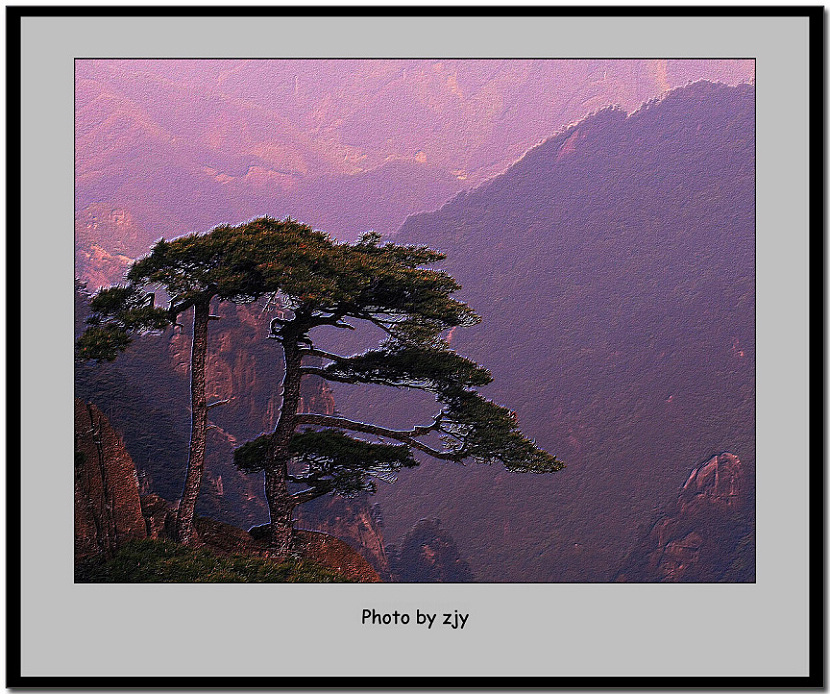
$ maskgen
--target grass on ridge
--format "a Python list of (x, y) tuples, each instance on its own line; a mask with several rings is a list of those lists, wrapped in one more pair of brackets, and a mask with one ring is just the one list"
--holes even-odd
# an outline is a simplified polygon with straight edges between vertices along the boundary
[(257, 557), (240, 555), (220, 556), (204, 548), (194, 549), (185, 547), (169, 540), (138, 540), (127, 543), (111, 560), (90, 559), (75, 564), (75, 581), (79, 583), (143, 583), (147, 582), (178, 583), (261, 583), (310, 582), (320, 583), (347, 582), (346, 578), (336, 572), (313, 562), (292, 559), (279, 563)]

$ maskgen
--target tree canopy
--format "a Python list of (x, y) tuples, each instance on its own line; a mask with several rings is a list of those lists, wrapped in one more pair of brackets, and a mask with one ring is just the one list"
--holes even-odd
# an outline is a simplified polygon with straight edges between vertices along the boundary
[[(454, 352), (444, 336), (453, 328), (473, 326), (482, 320), (469, 306), (452, 296), (461, 288), (448, 273), (431, 267), (445, 256), (426, 246), (383, 243), (379, 234), (369, 232), (353, 243), (338, 242), (300, 222), (262, 217), (237, 226), (220, 225), (210, 232), (157, 242), (149, 255), (135, 262), (127, 274), (128, 285), (101, 290), (93, 300), (89, 328), (78, 342), (78, 353), (85, 358), (111, 359), (128, 346), (133, 334), (163, 329), (187, 309), (194, 308), (194, 346), (192, 360), (193, 421), (190, 462), (185, 492), (191, 515), (204, 461), (204, 435), (208, 409), (204, 397), (204, 368), (210, 301), (245, 303), (267, 296), (280, 307), (280, 315), (271, 319), (266, 332), (281, 348), (284, 367), (281, 408), (275, 429), (235, 450), (235, 463), (246, 472), (263, 471), (271, 519), (271, 544), (277, 554), (285, 554), (291, 547), (294, 508), (300, 504), (327, 493), (347, 495), (374, 490), (373, 478), (392, 479), (400, 469), (417, 466), (415, 452), (450, 462), (500, 463), (511, 472), (549, 473), (563, 468), (562, 462), (521, 435), (515, 413), (486, 399), (476, 390), (493, 379), (486, 369)], [(434, 399), (437, 410), (431, 421), (400, 430), (329, 414), (300, 412), (300, 383), (307, 376), (340, 383), (367, 384), (421, 391)], [(341, 355), (318, 348), (313, 331), (324, 326), (353, 331), (361, 325), (376, 326), (384, 336), (375, 347), (358, 354)], [(166, 293), (167, 308), (156, 307), (156, 292)]]
[[(76, 352), (79, 358), (112, 361), (131, 344), (134, 335), (161, 330), (171, 325), (178, 325), (179, 315), (193, 309), (193, 340), (190, 369), (191, 391), (191, 432), (186, 476), (177, 516), (177, 538), (184, 543), (197, 542), (193, 519), (205, 464), (209, 404), (206, 399), (206, 364), (208, 325), (213, 316), (209, 315), (213, 300), (246, 303), (255, 301), (272, 288), (255, 269), (257, 264), (248, 252), (249, 243), (240, 243), (239, 236), (245, 228), (223, 225), (206, 234), (191, 234), (169, 241), (162, 238), (153, 247), (149, 254), (133, 263), (126, 276), (127, 285), (101, 289), (91, 301), (92, 314), (87, 321), (89, 327), (77, 341)], [(166, 296), (167, 308), (156, 307), (156, 297), (160, 291)]]
[[(281, 344), (285, 369), (281, 415), (274, 430), (236, 450), (235, 461), (242, 470), (266, 472), (266, 491), (272, 511), (272, 543), (284, 550), (290, 542), (291, 514), (295, 505), (329, 492), (345, 494), (374, 489), (371, 477), (392, 477), (400, 468), (416, 466), (415, 451), (436, 459), (457, 462), (501, 463), (511, 472), (549, 473), (563, 468), (561, 462), (521, 435), (515, 413), (481, 396), (475, 389), (493, 380), (488, 370), (454, 352), (444, 337), (449, 329), (474, 325), (481, 321), (471, 308), (452, 296), (461, 288), (448, 273), (428, 267), (444, 259), (443, 254), (428, 247), (381, 242), (379, 234), (368, 233), (354, 243), (340, 243), (308, 228), (264, 218), (244, 225), (244, 233), (234, 237), (256, 263), (248, 269), (275, 292), (285, 313), (271, 321), (269, 336)], [(439, 408), (432, 420), (401, 431), (339, 416), (299, 412), (299, 383), (308, 375), (340, 383), (358, 383), (419, 390), (431, 395)], [(357, 355), (339, 355), (316, 347), (312, 332), (323, 325), (353, 331), (362, 323), (377, 326), (386, 335), (378, 346)]]

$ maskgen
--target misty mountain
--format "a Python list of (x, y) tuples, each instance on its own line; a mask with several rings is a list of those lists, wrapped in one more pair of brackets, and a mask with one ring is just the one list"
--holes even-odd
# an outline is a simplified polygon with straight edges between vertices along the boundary
[(755, 582), (754, 523), (750, 512), (755, 500), (747, 494), (741, 460), (726, 452), (715, 456), (693, 468), (677, 496), (662, 507), (644, 530), (641, 537), (615, 577), (617, 582)]
[[(741, 459), (749, 498), (754, 498), (754, 382), (754, 87), (697, 83), (675, 91), (629, 115), (617, 108), (602, 109), (535, 147), (505, 173), (468, 192), (461, 192), (437, 211), (408, 217), (394, 240), (428, 244), (448, 254), (442, 266), (464, 285), (459, 295), (484, 318), (480, 326), (452, 331), (452, 346), (492, 370), (494, 381), (483, 394), (517, 411), (523, 432), (566, 462), (566, 470), (547, 476), (514, 475), (494, 467), (424, 461), (418, 470), (402, 470), (395, 485), (382, 485), (376, 498), (384, 517), (384, 540), (401, 547), (412, 526), (421, 518), (437, 518), (477, 581), (607, 581), (638, 542), (643, 523), (677, 494), (677, 484), (694, 464), (723, 450)], [(261, 309), (226, 307), (210, 346), (213, 396), (244, 395), (216, 412), (217, 437), (207, 493), (199, 511), (240, 525), (263, 517), (263, 501), (255, 483), (230, 471), (230, 447), (270, 427), (281, 369), (272, 346), (265, 344)], [(176, 495), (186, 439), (186, 385), (183, 368), (189, 340), (185, 332), (153, 337), (154, 356), (142, 356), (142, 339), (104, 375), (79, 367), (75, 390), (98, 405), (95, 389), (107, 391), (106, 413), (122, 431), (138, 467), (152, 470), (154, 488)], [(352, 176), (337, 195), (333, 177), (312, 207), (331, 205), (345, 219), (368, 219), (348, 198), (399, 198), (450, 195), (453, 182), (420, 165), (417, 176), (409, 165)], [(333, 384), (333, 401), (341, 414), (389, 426), (411, 426), (421, 416), (427, 421), (435, 405), (415, 394)], [(99, 252), (89, 245), (90, 267), (115, 266), (156, 229), (126, 209), (124, 216), (103, 205), (94, 223), (111, 226), (123, 240)], [(155, 458), (162, 449), (145, 431), (138, 454), (127, 427), (131, 406), (168, 425), (163, 411), (175, 412), (176, 424), (163, 434), (178, 453), (176, 470)], [(324, 348), (361, 349), (361, 336), (333, 332)], [(166, 196), (169, 182), (159, 183), (156, 216), (175, 207)], [(236, 204), (232, 195), (214, 201), (210, 189), (192, 190), (210, 205)], [(373, 212), (376, 225), (394, 217), (386, 203)], [(417, 194), (398, 190), (421, 183)], [(82, 226), (94, 240), (92, 220)], [(743, 560), (755, 551), (742, 545)], [(284, 211), (307, 222), (296, 210)]]
[[(75, 74), (76, 232), (112, 213), (133, 223), (100, 230), (92, 239), (110, 255), (138, 230), (140, 255), (158, 238), (205, 231), (221, 223), (236, 223), (265, 214), (280, 218), (290, 215), (345, 240), (371, 228), (384, 233), (395, 231), (410, 213), (436, 209), (462, 188), (471, 188), (502, 172), (532, 147), (565, 125), (612, 103), (630, 111), (667, 89), (704, 77), (735, 84), (754, 76), (753, 61), (477, 60), (326, 61), (312, 60), (216, 61), (160, 60), (78, 60)], [(80, 252), (89, 252), (88, 241), (80, 241)]]
[[(503, 175), (467, 194), (462, 193), (435, 213), (411, 216), (394, 240), (428, 244), (448, 254), (443, 267), (464, 285), (459, 295), (484, 317), (479, 327), (453, 332), (452, 346), (491, 369), (495, 378), (486, 395), (516, 410), (524, 432), (567, 463), (565, 471), (541, 478), (509, 475), (494, 468), (466, 468), (428, 463), (379, 493), (389, 541), (397, 541), (417, 518), (437, 516), (465, 551), (472, 571), (483, 580), (604, 580), (634, 542), (637, 527), (676, 492), (676, 483), (694, 462), (725, 449), (735, 453), (754, 476), (754, 314), (754, 87), (695, 83), (629, 115), (618, 109), (603, 109), (537, 147)], [(372, 417), (373, 411), (361, 390), (337, 386), (333, 391), (340, 410), (352, 417)], [(386, 403), (387, 424), (411, 419), (412, 404)]]
[(317, 178), (296, 177), (289, 187), (271, 186), (266, 193), (251, 187), (224, 186), (215, 172), (193, 171), (182, 164), (170, 163), (166, 177), (159, 179), (128, 175), (107, 199), (128, 200), (123, 206), (81, 200), (85, 204), (75, 215), (76, 275), (95, 288), (119, 280), (130, 260), (148, 252), (152, 244), (161, 237), (170, 238), (195, 230), (206, 230), (219, 223), (234, 223), (266, 214), (275, 218), (290, 216), (344, 239), (356, 239), (361, 233), (371, 230), (388, 233), (398, 228), (412, 212), (437, 208), (462, 189), (461, 182), (456, 177), (426, 164), (395, 161), (366, 172), (349, 175), (327, 175)]

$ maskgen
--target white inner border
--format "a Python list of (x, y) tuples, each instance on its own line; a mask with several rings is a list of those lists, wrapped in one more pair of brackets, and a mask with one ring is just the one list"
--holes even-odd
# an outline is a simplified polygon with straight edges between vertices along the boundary
[[(808, 570), (808, 342), (808, 169), (808, 20), (804, 17), (737, 18), (593, 17), (396, 18), (322, 17), (290, 18), (46, 18), (24, 17), (22, 23), (22, 470), (22, 675), (27, 676), (442, 676), (797, 676), (808, 674), (807, 592)], [(757, 58), (757, 307), (757, 584), (721, 585), (487, 584), (461, 585), (74, 585), (72, 573), (72, 367), (73, 65), (74, 57), (508, 57)], [(360, 626), (361, 609), (471, 613), (465, 630)]]

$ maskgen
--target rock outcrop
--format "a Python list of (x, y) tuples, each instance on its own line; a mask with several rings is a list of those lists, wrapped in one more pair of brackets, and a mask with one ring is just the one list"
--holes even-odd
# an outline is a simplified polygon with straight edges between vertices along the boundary
[(74, 474), (75, 514), (74, 527), (75, 557), (82, 558), (97, 555), (111, 557), (126, 541), (147, 538), (146, 524), (141, 508), (135, 467), (119, 435), (115, 432), (107, 419), (95, 406), (75, 399), (75, 467)]
[[(349, 580), (359, 582), (382, 582), (382, 579), (366, 559), (345, 542), (325, 533), (306, 530), (297, 530), (294, 539), (294, 553), (304, 559), (312, 561), (338, 572)], [(265, 541), (268, 534), (268, 526), (258, 526), (251, 529), (248, 534), (248, 543), (253, 539), (253, 544), (246, 545), (240, 535), (238, 547), (247, 546), (246, 553), (254, 553), (267, 557), (267, 545)], [(214, 527), (224, 525), (203, 519), (203, 525), (196, 525), (203, 538), (207, 537), (211, 547), (216, 546), (216, 532), (206, 536), (205, 529), (209, 524)]]
[(328, 495), (302, 505), (296, 511), (296, 528), (322, 533), (336, 538), (348, 544), (366, 560), (383, 580), (389, 580), (391, 576), (390, 564), (384, 546), (382, 527), (377, 510), (371, 507), (366, 496), (349, 499)]
[[(246, 305), (220, 304), (216, 310), (221, 319), (210, 335), (207, 388), (208, 401), (225, 403), (210, 410), (205, 472), (196, 513), (239, 528), (249, 528), (268, 521), (261, 476), (243, 473), (233, 464), (233, 450), (244, 442), (274, 428), (279, 409), (279, 385), (282, 367), (276, 346), (265, 338), (269, 318), (281, 311), (274, 301), (268, 304)], [(150, 537), (167, 537), (171, 510), (164, 498), (174, 498), (179, 493), (187, 454), (187, 425), (190, 418), (185, 408), (191, 344), (187, 319), (183, 329), (168, 330), (162, 335), (143, 338), (115, 363), (80, 367), (82, 390), (87, 397), (100, 397), (102, 405), (119, 427), (125, 427), (125, 440), (137, 462), (139, 485)], [(366, 498), (334, 499), (327, 497), (301, 507), (298, 527), (335, 536), (357, 550), (385, 581), (390, 576), (382, 534)], [(335, 414), (334, 394), (323, 379), (309, 376), (302, 381), (301, 411), (330, 415)], [(76, 331), (79, 335), (88, 312), (88, 297), (76, 286)], [(148, 381), (155, 398), (150, 402), (137, 395)], [(168, 430), (175, 427), (175, 438)]]
[(144, 238), (146, 231), (137, 225), (127, 210), (119, 207), (94, 202), (82, 210), (75, 211), (75, 267), (76, 277), (87, 283), (92, 290), (122, 281), (129, 266), (134, 258), (145, 253), (148, 247)]
[(298, 531), (295, 541), (297, 549), (304, 558), (311, 560), (336, 571), (352, 581), (371, 583), (382, 582), (382, 579), (366, 559), (345, 542), (339, 539), (323, 533), (310, 531)]
[(471, 582), (475, 579), (468, 564), (461, 556), (454, 540), (441, 526), (439, 518), (420, 519), (402, 541), (399, 549), (393, 545), (388, 548), (393, 578), (395, 582)]
[[(75, 399), (75, 558), (82, 561), (97, 556), (109, 559), (128, 541), (143, 539), (172, 539), (175, 521), (176, 505), (155, 494), (139, 495), (139, 483), (135, 466), (120, 437), (97, 407)], [(334, 570), (350, 580), (364, 582), (381, 582), (381, 578), (367, 560), (345, 542), (320, 532), (302, 530), (297, 532), (296, 551), (301, 557)], [(218, 555), (267, 556), (267, 547), (257, 535), (256, 528), (249, 532), (220, 521), (202, 517), (195, 520), (201, 545)]]
[(148, 539), (175, 539), (176, 505), (155, 494), (147, 494), (140, 498), (142, 511), (145, 521)]
[(675, 501), (663, 509), (626, 561), (614, 580), (621, 582), (691, 582), (754, 581), (754, 535), (749, 517), (751, 498), (746, 487), (746, 474), (740, 460), (732, 453), (720, 453), (692, 470)]

